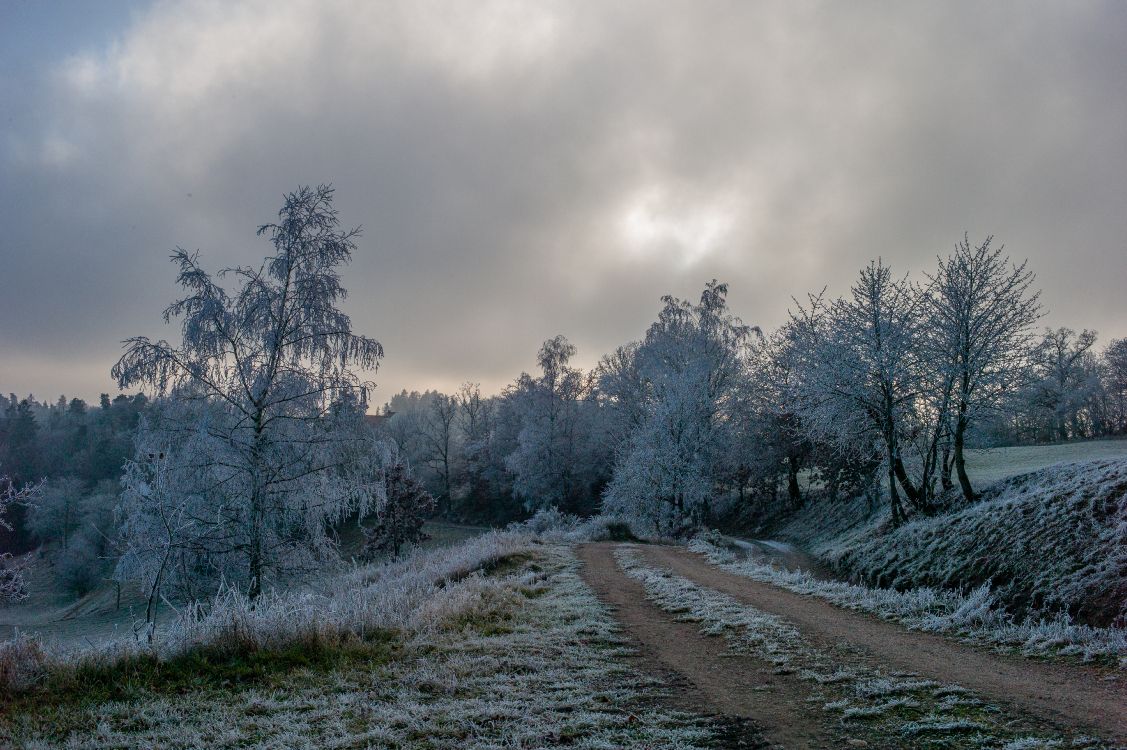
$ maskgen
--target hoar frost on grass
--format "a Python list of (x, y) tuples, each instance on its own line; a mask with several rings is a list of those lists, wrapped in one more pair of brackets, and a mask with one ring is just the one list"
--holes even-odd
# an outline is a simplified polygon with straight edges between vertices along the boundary
[(1057, 654), (1078, 656), (1086, 661), (1096, 659), (1114, 661), (1121, 668), (1127, 668), (1127, 630), (1120, 628), (1097, 628), (1073, 624), (1063, 614), (1052, 620), (1015, 622), (995, 601), (988, 586), (983, 585), (967, 594), (924, 587), (903, 591), (871, 588), (846, 582), (821, 580), (803, 571), (791, 571), (740, 557), (705, 538), (698, 538), (689, 543), (689, 549), (704, 555), (709, 562), (728, 572), (776, 585), (796, 593), (816, 596), (848, 609), (870, 613), (902, 624), (912, 629), (957, 635), (971, 641), (1021, 649), (1025, 654)]
[(37, 642), (38, 659), (16, 658), (31, 651), (27, 644), (35, 639), (21, 636), (0, 644), (0, 664), (13, 663), (5, 688), (20, 689), (41, 679), (49, 667), (109, 666), (132, 657), (151, 655), (166, 660), (194, 650), (217, 646), (252, 651), (276, 649), (299, 643), (335, 643), (385, 630), (413, 631), (429, 627), (447, 615), (461, 611), (469, 601), (480, 600), (485, 589), (494, 588), (497, 583), (478, 577), (458, 587), (448, 586), (492, 562), (527, 549), (530, 536), (520, 531), (486, 533), (469, 544), (420, 552), (396, 562), (366, 566), (344, 573), (313, 589), (265, 593), (252, 603), (246, 596), (232, 589), (221, 593), (206, 605), (186, 605), (176, 618), (155, 632), (153, 638), (119, 639), (80, 648), (64, 648)]
[[(620, 658), (630, 653), (612, 617), (577, 576), (578, 562), (566, 545), (538, 543), (527, 533), (490, 542), (533, 555), (533, 562), (508, 575), (487, 577), (470, 571), (478, 539), (438, 556), (447, 561), (445, 584), (441, 591), (423, 586), (424, 574), (389, 565), (378, 574), (358, 572), (354, 583), (371, 592), (405, 577), (420, 589), (413, 611), (386, 591), (382, 601), (391, 606), (395, 621), (413, 626), (399, 657), (377, 668), (297, 673), (279, 689), (260, 688), (185, 695), (152, 695), (142, 699), (76, 707), (84, 729), (63, 737), (21, 737), (27, 748), (183, 747), (236, 745), (249, 748), (554, 748), (694, 748), (710, 746), (712, 730), (706, 719), (661, 709), (650, 698), (661, 686), (630, 668)], [(414, 561), (434, 574), (438, 562)]]
[(1084, 624), (1102, 626), (1127, 623), (1127, 460), (1120, 458), (1057, 465), (1008, 479), (984, 488), (980, 502), (959, 504), (936, 517), (920, 517), (895, 529), (876, 529), (844, 545), (827, 544), (822, 554), (837, 569), (870, 583), (902, 590), (926, 585), (958, 590), (966, 582), (992, 582), (996, 599), (1017, 614), (1071, 612)]
[[(846, 650), (827, 652), (815, 647), (785, 618), (765, 613), (722, 593), (705, 587), (667, 571), (645, 565), (637, 547), (622, 545), (614, 553), (621, 570), (644, 585), (647, 597), (682, 621), (698, 623), (703, 634), (723, 636), (732, 652), (752, 656), (774, 665), (776, 674), (794, 674), (811, 685), (811, 702), (838, 716), (845, 732), (881, 740), (882, 746), (897, 746), (895, 737), (901, 737), (901, 746), (920, 747), (920, 737), (926, 737), (928, 747), (998, 747), (1015, 737), (1021, 726), (970, 695), (966, 689), (904, 674), (886, 674), (850, 658)], [(1074, 747), (1099, 747), (1099, 743), (1088, 738), (1073, 738)], [(1041, 738), (1031, 734), (1023, 739), (1063, 743), (1059, 738)]]
[(265, 592), (253, 603), (240, 591), (226, 590), (205, 604), (185, 605), (174, 619), (153, 631), (153, 637), (122, 638), (68, 647), (23, 634), (0, 643), (0, 689), (19, 691), (44, 679), (50, 668), (111, 665), (130, 658), (150, 655), (164, 660), (212, 646), (235, 647), (244, 651), (279, 649), (293, 644), (336, 643), (388, 630), (413, 632), (439, 626), (447, 619), (483, 600), (498, 585), (489, 579), (477, 578), (458, 586), (450, 586), (489, 564), (515, 554), (528, 552), (533, 544), (588, 541), (630, 530), (629, 522), (605, 515), (583, 520), (552, 510), (539, 512), (527, 522), (475, 537), (469, 542), (437, 549), (419, 550), (396, 561), (366, 565), (332, 576), (316, 586)]

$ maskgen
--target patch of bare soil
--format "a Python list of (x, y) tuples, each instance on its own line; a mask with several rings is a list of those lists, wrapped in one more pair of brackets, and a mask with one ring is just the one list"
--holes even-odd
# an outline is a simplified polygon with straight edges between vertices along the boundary
[[(1058, 663), (1049, 663), (985, 652), (937, 635), (916, 632), (809, 597), (720, 570), (699, 555), (673, 546), (640, 546), (648, 563), (730, 596), (757, 609), (786, 618), (816, 646), (827, 648), (848, 644), (863, 661), (893, 671), (913, 672), (941, 682), (958, 684), (996, 702), (1058, 725), (1093, 731), (1119, 742), (1127, 742), (1127, 688), (1122, 677), (1110, 671)], [(581, 552), (593, 570), (615, 565), (610, 545), (590, 545)], [(797, 693), (780, 694), (792, 705), (792, 712), (780, 715), (781, 721), (790, 721), (804, 708)], [(640, 586), (632, 581), (617, 595), (619, 599), (645, 599)], [(679, 653), (687, 636), (677, 635), (678, 642), (667, 644), (666, 649)], [(722, 681), (708, 695), (723, 691)]]

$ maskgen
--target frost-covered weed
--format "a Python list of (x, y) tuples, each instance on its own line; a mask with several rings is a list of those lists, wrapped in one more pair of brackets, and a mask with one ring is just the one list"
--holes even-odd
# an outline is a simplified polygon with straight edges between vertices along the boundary
[[(356, 669), (324, 674), (306, 674), (276, 690), (249, 689), (212, 696), (152, 696), (91, 707), (83, 729), (65, 737), (30, 737), (28, 747), (82, 750), (111, 746), (119, 748), (229, 746), (252, 748), (430, 748), (434, 750), (487, 750), (506, 748), (699, 748), (711, 746), (711, 731), (707, 719), (663, 710), (648, 699), (661, 685), (630, 668), (621, 658), (631, 652), (613, 618), (578, 577), (578, 561), (566, 547), (543, 544), (534, 554), (541, 571), (518, 571), (498, 579), (502, 591), (510, 595), (511, 632), (493, 635), (467, 630), (428, 629), (411, 636), (402, 657), (374, 670)], [(517, 592), (543, 585), (545, 593), (517, 604)], [(450, 582), (451, 589), (476, 584), (473, 577)]]
[(0, 691), (21, 690), (33, 684), (49, 663), (48, 657), (39, 641), (17, 631), (12, 639), (0, 643)]
[(917, 735), (958, 736), (974, 730), (982, 736), (973, 744), (994, 747), (1018, 731), (1020, 725), (1002, 716), (957, 685), (945, 685), (910, 674), (886, 674), (835, 649), (831, 652), (816, 648), (784, 618), (764, 613), (727, 595), (698, 585), (687, 579), (644, 563), (637, 547), (623, 545), (614, 553), (621, 569), (645, 587), (647, 597), (682, 621), (698, 622), (702, 633), (723, 636), (732, 650), (775, 664), (775, 674), (792, 674), (811, 685), (811, 702), (838, 716), (851, 733), (870, 732), (886, 746), (889, 733), (905, 737), (904, 744), (915, 747)]
[(560, 512), (556, 507), (538, 510), (529, 520), (509, 526), (511, 530), (524, 532), (546, 542), (568, 542), (572, 543), (593, 541), (614, 540), (619, 536), (626, 534), (636, 539), (653, 538), (652, 530), (646, 530), (638, 520), (627, 515), (603, 514), (588, 518), (581, 518), (577, 516)]
[[(121, 639), (74, 649), (66, 649), (26, 638), (0, 644), (0, 658), (7, 666), (0, 670), (0, 688), (19, 689), (43, 677), (48, 669), (86, 666), (110, 666), (124, 659), (145, 655), (166, 659), (204, 648), (243, 652), (285, 648), (292, 644), (335, 644), (367, 637), (379, 631), (394, 630), (412, 632), (430, 629), (483, 605), (496, 595), (497, 583), (473, 573), (490, 563), (529, 550), (529, 536), (518, 532), (493, 532), (451, 547), (420, 551), (393, 563), (363, 566), (333, 577), (317, 588), (264, 593), (252, 603), (242, 592), (226, 589), (205, 605), (186, 605), (170, 623), (152, 631), (152, 638)], [(449, 586), (459, 580), (463, 585)]]
[(1064, 614), (1050, 620), (1016, 622), (996, 604), (987, 586), (980, 587), (967, 594), (924, 587), (902, 591), (869, 587), (837, 581), (821, 580), (803, 571), (789, 571), (738, 556), (702, 537), (691, 541), (689, 548), (704, 555), (713, 564), (729, 572), (776, 585), (797, 593), (817, 596), (845, 608), (866, 612), (897, 621), (913, 629), (956, 634), (977, 641), (1020, 648), (1027, 653), (1056, 653), (1079, 656), (1086, 660), (1103, 657), (1117, 660), (1120, 667), (1127, 668), (1127, 630), (1120, 628), (1097, 628), (1074, 624)]
[(1095, 748), (1101, 746), (1101, 742), (1096, 738), (1083, 736), (1075, 738), (1067, 744), (1059, 740), (1047, 739), (1032, 736), (1018, 738), (1002, 746), (1001, 750), (1048, 750), (1065, 747), (1078, 748)]
[(1058, 740), (1050, 740), (1034, 737), (1024, 737), (1013, 740), (1004, 745), (1002, 750), (1047, 750), (1050, 748), (1059, 748), (1065, 746)]
[(879, 704), (863, 706), (850, 706), (842, 711), (842, 720), (865, 719), (881, 716), (895, 709), (902, 708), (909, 708), (916, 709), (921, 707), (921, 703), (913, 698), (896, 698)]
[(900, 730), (903, 735), (910, 736), (934, 733), (959, 733), (985, 730), (984, 726), (976, 722), (962, 719), (953, 719), (936, 716), (927, 716), (923, 720), (909, 722), (901, 726)]

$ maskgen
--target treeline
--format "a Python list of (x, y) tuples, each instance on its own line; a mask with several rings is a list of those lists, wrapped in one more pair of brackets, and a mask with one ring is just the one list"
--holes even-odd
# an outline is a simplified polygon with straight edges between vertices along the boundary
[(992, 444), (1026, 444), (1088, 439), (1127, 435), (1127, 339), (1114, 339), (1101, 351), (1096, 351), (1097, 335), (1095, 331), (1058, 328), (1046, 330), (1031, 359), (1031, 380), (1015, 391), (1007, 410), (986, 429), (985, 439)]
[(110, 397), (102, 393), (98, 406), (90, 407), (83, 399), (60, 397), (53, 403), (38, 401), (32, 394), (22, 399), (10, 393), (0, 414), (0, 475), (5, 479), (0, 491), (41, 485), (32, 502), (12, 503), (7, 511), (10, 528), (0, 527), (0, 552), (21, 553), (41, 544), (50, 544), (57, 579), (68, 589), (83, 594), (112, 572), (114, 527), (113, 512), (120, 490), (119, 483), (126, 460), (132, 456), (138, 420), (150, 403), (144, 395)]
[(1032, 273), (1003, 254), (989, 239), (975, 247), (966, 239), (919, 280), (897, 276), (879, 260), (862, 270), (847, 296), (833, 300), (817, 294), (795, 305), (786, 324), (770, 334), (744, 324), (727, 309), (727, 286), (712, 281), (696, 303), (669, 297), (643, 339), (623, 345), (587, 373), (569, 365), (576, 351), (562, 336), (546, 341), (538, 354), (538, 373), (521, 375), (499, 395), (486, 397), (471, 383), (452, 394), (401, 392), (387, 403), (379, 429), (396, 443), (436, 498), (443, 516), (471, 522), (499, 522), (548, 506), (583, 515), (602, 509), (633, 514), (667, 533), (725, 514), (749, 514), (770, 506), (802, 504), (810, 490), (833, 496), (886, 497), (897, 522), (912, 512), (933, 513), (944, 496), (974, 499), (977, 492), (965, 470), (964, 451), (969, 447), (1127, 435), (1127, 340), (1116, 340), (1097, 353), (1095, 332), (1041, 328), (1042, 312)]

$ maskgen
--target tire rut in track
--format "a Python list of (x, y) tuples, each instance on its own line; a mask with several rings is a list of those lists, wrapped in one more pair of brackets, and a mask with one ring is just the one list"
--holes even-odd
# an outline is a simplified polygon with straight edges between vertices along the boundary
[[(609, 605), (627, 634), (639, 649), (640, 666), (645, 671), (663, 678), (672, 689), (671, 706), (682, 710), (750, 720), (769, 743), (786, 748), (818, 748), (839, 746), (809, 715), (808, 689), (795, 675), (776, 675), (772, 663), (749, 657), (727, 653), (723, 638), (702, 635), (697, 624), (678, 621), (646, 598), (643, 586), (620, 570), (613, 556), (614, 545), (598, 543), (579, 546), (578, 554), (583, 564), (581, 575), (603, 603)], [(732, 747), (756, 747), (755, 737), (729, 738)], [(749, 734), (746, 724), (735, 723), (743, 735)]]

